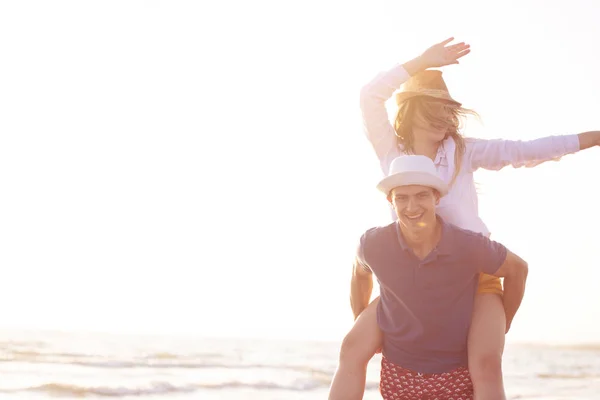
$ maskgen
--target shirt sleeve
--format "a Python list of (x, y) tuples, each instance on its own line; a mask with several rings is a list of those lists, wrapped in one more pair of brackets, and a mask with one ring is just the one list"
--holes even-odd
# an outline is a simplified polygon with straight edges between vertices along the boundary
[(393, 127), (390, 122), (385, 103), (402, 84), (407, 81), (410, 77), (409, 73), (401, 65), (397, 65), (389, 70), (379, 74), (370, 82), (362, 88), (360, 98), (360, 105), (365, 133), (373, 148), (379, 160), (383, 173), (387, 176), (392, 159), (401, 155), (397, 144), (397, 138)]
[(491, 170), (499, 170), (508, 165), (511, 165), (516, 168), (523, 167), (533, 167), (547, 161), (558, 161), (562, 156), (580, 151), (579, 140), (578, 135), (566, 135), (562, 136), (551, 136), (530, 141), (494, 140), (487, 140), (475, 139), (467, 142), (467, 160), (470, 166), (471, 172), (481, 168)]
[(469, 240), (468, 247), (469, 258), (477, 272), (482, 272), (491, 275), (495, 274), (506, 259), (507, 253), (507, 249), (504, 245), (492, 240), (480, 233), (470, 232), (468, 239)]
[(357, 247), (357, 249), (355, 259), (355, 268), (359, 268), (363, 271), (368, 273), (372, 273), (372, 270), (365, 260), (364, 252), (365, 238), (366, 234), (363, 234), (360, 239), (360, 241)]

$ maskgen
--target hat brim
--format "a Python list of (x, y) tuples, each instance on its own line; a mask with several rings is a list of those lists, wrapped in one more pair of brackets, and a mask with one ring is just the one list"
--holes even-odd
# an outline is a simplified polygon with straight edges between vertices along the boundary
[(408, 99), (421, 96), (422, 97), (428, 97), (437, 99), (447, 101), (461, 107), (463, 104), (453, 99), (447, 92), (438, 94), (436, 93), (429, 94), (425, 94), (421, 92), (411, 91), (406, 91), (404, 92), (400, 92), (396, 94), (396, 104), (399, 105)]
[(412, 171), (408, 172), (404, 172), (391, 175), (381, 180), (377, 186), (377, 189), (384, 193), (387, 196), (394, 188), (403, 186), (416, 185), (430, 187), (438, 191), (443, 198), (448, 192), (448, 185), (440, 178), (429, 173), (423, 172), (415, 172)]

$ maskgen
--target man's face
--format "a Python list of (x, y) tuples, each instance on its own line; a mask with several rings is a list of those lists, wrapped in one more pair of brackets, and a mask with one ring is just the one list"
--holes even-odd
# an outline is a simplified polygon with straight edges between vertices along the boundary
[(394, 188), (390, 194), (390, 200), (395, 210), (401, 225), (410, 230), (420, 230), (428, 227), (435, 223), (436, 219), (436, 207), (439, 202), (439, 195), (437, 191), (427, 186), (410, 185)]

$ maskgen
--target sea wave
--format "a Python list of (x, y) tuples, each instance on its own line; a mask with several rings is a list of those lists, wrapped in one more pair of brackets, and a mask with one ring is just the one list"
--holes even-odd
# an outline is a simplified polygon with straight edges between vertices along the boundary
[[(15, 346), (13, 341), (7, 344), (7, 342), (1, 343), (0, 341), (0, 354), (3, 354), (3, 358), (12, 358), (16, 360), (24, 359), (56, 357), (77, 359), (80, 358), (97, 358), (106, 357), (99, 354), (89, 353), (65, 352), (57, 352), (28, 349), (24, 350), (19, 346)], [(209, 359), (222, 357), (222, 355), (217, 353), (201, 353), (184, 355), (166, 352), (159, 352), (146, 354), (136, 358), (143, 359), (181, 360), (198, 359)]]
[(3, 390), (4, 393), (13, 393), (32, 392), (41, 393), (53, 396), (71, 396), (82, 397), (90, 395), (109, 397), (134, 396), (169, 394), (180, 392), (192, 392), (198, 389), (194, 387), (176, 386), (166, 383), (156, 383), (145, 388), (111, 387), (107, 386), (89, 387), (70, 384), (58, 383), (50, 383), (42, 385), (18, 389)]
[(121, 358), (115, 358), (97, 355), (74, 353), (58, 353), (12, 350), (0, 355), (0, 363), (7, 363), (16, 362), (32, 364), (55, 364), (94, 368), (113, 369), (145, 368), (158, 369), (243, 369), (267, 369), (288, 370), (313, 374), (331, 375), (333, 371), (321, 369), (303, 365), (293, 365), (249, 363), (230, 360), (222, 356), (220, 362), (215, 353), (207, 354), (197, 354), (184, 356), (168, 353), (158, 353), (150, 354), (140, 357), (133, 357), (129, 359)]
[[(74, 361), (66, 363), (67, 364), (83, 367), (106, 368), (110, 369), (121, 368), (141, 368), (164, 369), (221, 369), (234, 370), (263, 369), (284, 370), (307, 373), (315, 375), (325, 375), (330, 376), (333, 371), (306, 366), (298, 365), (264, 364), (238, 364), (216, 363), (191, 362), (185, 363), (169, 363), (149, 361), (148, 362), (138, 361), (112, 360), (104, 361)], [(65, 364), (63, 361), (61, 364)]]
[[(191, 393), (204, 390), (232, 390), (243, 389), (266, 390), (299, 391), (310, 391), (329, 387), (329, 381), (321, 379), (308, 380), (299, 380), (286, 384), (280, 384), (273, 382), (247, 382), (233, 381), (215, 384), (206, 383), (202, 384), (174, 385), (167, 382), (157, 382), (145, 387), (100, 386), (96, 387), (89, 387), (63, 383), (52, 383), (36, 386), (23, 388), (4, 390), (0, 390), (1, 393), (15, 393), (32, 392), (41, 393), (52, 396), (75, 396), (79, 397), (90, 396), (115, 397), (128, 396), (145, 396), (168, 395), (178, 393)], [(367, 385), (367, 390), (376, 390), (378, 385)]]
[(11, 340), (0, 340), (0, 349), (11, 348), (15, 347), (38, 348), (42, 349), (47, 347), (49, 345), (45, 342), (41, 341)]
[(578, 373), (537, 373), (536, 376), (543, 379), (568, 379), (579, 380), (592, 379), (596, 379), (600, 378), (600, 374)]

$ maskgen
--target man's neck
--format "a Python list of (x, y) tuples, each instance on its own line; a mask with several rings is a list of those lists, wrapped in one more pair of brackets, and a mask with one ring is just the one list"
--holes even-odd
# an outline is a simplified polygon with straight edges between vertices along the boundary
[(422, 259), (426, 257), (438, 244), (441, 236), (441, 224), (437, 220), (425, 228), (413, 231), (406, 229), (400, 224), (400, 229), (407, 245), (412, 249), (416, 256)]

